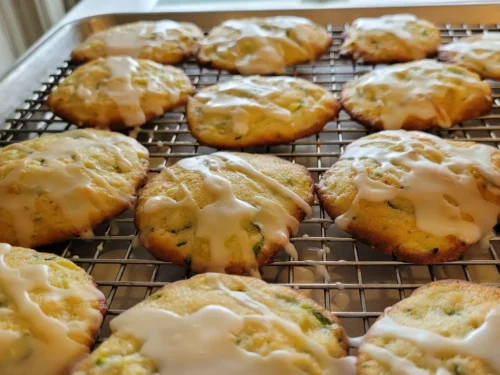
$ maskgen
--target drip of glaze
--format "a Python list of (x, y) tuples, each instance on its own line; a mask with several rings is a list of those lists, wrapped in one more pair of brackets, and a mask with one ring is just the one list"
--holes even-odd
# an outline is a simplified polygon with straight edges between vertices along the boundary
[(231, 111), (233, 120), (233, 132), (237, 135), (242, 136), (247, 134), (249, 130), (249, 116), (248, 112), (243, 109), (242, 110), (239, 106)]
[[(483, 324), (462, 338), (445, 337), (433, 332), (422, 329), (407, 326), (399, 324), (390, 317), (386, 315), (372, 326), (366, 336), (367, 338), (372, 337), (384, 337), (388, 336), (408, 340), (427, 351), (452, 351), (467, 356), (474, 356), (482, 359), (498, 372), (500, 369), (500, 356), (498, 356), (498, 339), (500, 336), (500, 305), (496, 305), (488, 313)], [(412, 362), (406, 363), (385, 349), (369, 344), (363, 344), (360, 349), (360, 352), (364, 352), (390, 366), (400, 368), (402, 373), (411, 375), (420, 373), (415, 372), (415, 366)], [(447, 374), (446, 370), (441, 369), (441, 374)], [(425, 375), (429, 374), (425, 371)]]
[(307, 260), (303, 261), (308, 265), (314, 267), (314, 272), (316, 276), (317, 280), (323, 278), (326, 282), (330, 282), (331, 278), (327, 269), (324, 265), (320, 264), (319, 265), (317, 261)]
[[(227, 288), (214, 278), (213, 282), (217, 284), (219, 289), (223, 291), (238, 301), (242, 305), (249, 309), (254, 311), (256, 315), (249, 315), (255, 320), (260, 320), (265, 321), (266, 326), (270, 324), (295, 337), (307, 347), (307, 352), (314, 356), (318, 361), (322, 369), (322, 374), (327, 375), (355, 375), (355, 358), (351, 357), (345, 357), (340, 359), (331, 357), (327, 350), (322, 346), (306, 336), (300, 327), (295, 323), (279, 317), (263, 304), (251, 298), (247, 293), (239, 291), (234, 291)], [(245, 282), (240, 282), (246, 291), (251, 290)]]
[(426, 51), (418, 40), (415, 39), (411, 32), (406, 30), (404, 27), (413, 22), (418, 22), (418, 19), (414, 15), (408, 14), (398, 14), (394, 15), (388, 15), (377, 18), (358, 18), (353, 23), (351, 33), (358, 33), (358, 29), (362, 33), (368, 32), (377, 33), (388, 33), (397, 37), (401, 43), (404, 43), (410, 52), (414, 60), (422, 59), (426, 57)]
[[(257, 74), (279, 73), (284, 72), (286, 65), (285, 53), (289, 53), (304, 59), (313, 58), (313, 52), (310, 45), (323, 42), (317, 40), (324, 37), (317, 32), (314, 25), (308, 19), (297, 17), (273, 17), (265, 19), (261, 22), (252, 20), (227, 20), (221, 26), (227, 29), (231, 29), (238, 33), (238, 39), (234, 40), (234, 32), (227, 34), (229, 36), (219, 35), (207, 38), (207, 43), (215, 43), (219, 53), (232, 53), (238, 70), (246, 75)], [(251, 53), (240, 54), (237, 45), (250, 40), (253, 47)], [(295, 35), (300, 39), (301, 44), (287, 38), (288, 30), (293, 30)], [(324, 38), (327, 38), (326, 32)]]
[(107, 66), (110, 71), (110, 78), (107, 84), (106, 91), (107, 95), (115, 102), (126, 126), (131, 127), (135, 127), (141, 125), (146, 122), (146, 118), (141, 106), (141, 100), (142, 90), (132, 85), (132, 75), (136, 73), (139, 67), (139, 63), (135, 60), (126, 56), (110, 57), (106, 59)]
[(131, 242), (131, 245), (132, 249), (135, 249), (140, 247), (140, 239), (139, 235), (135, 235), (137, 236), (134, 236)]
[[(350, 208), (335, 220), (336, 225), (345, 230), (355, 215), (360, 201), (382, 202), (397, 198), (405, 198), (412, 202), (415, 210), (416, 226), (421, 230), (437, 236), (454, 235), (469, 244), (476, 242), (490, 233), (500, 213), (500, 207), (484, 199), (477, 187), (477, 183), (470, 170), (479, 170), (487, 181), (486, 189), (494, 194), (500, 185), (500, 173), (492, 166), (491, 157), (499, 151), (493, 147), (477, 144), (467, 147), (458, 147), (440, 138), (422, 132), (386, 131), (382, 133), (388, 138), (380, 139), (360, 139), (349, 145), (341, 158), (352, 160), (352, 168), (358, 173), (354, 179), (357, 194)], [(390, 173), (394, 176), (400, 175), (398, 182), (402, 188), (387, 185), (382, 182), (369, 178), (368, 173), (361, 161), (366, 158), (376, 160), (384, 173)], [(414, 150), (418, 149), (426, 150), (433, 153), (440, 152), (447, 155), (438, 163), (430, 161)], [(395, 166), (407, 166), (412, 172), (402, 172)], [(381, 142), (390, 144), (391, 148), (382, 148), (377, 146)], [(461, 213), (469, 215), (474, 221), (463, 220)], [(446, 197), (450, 197), (458, 206), (452, 205)], [(392, 151), (397, 148), (404, 151)]]
[(329, 307), (333, 310), (344, 311), (349, 308), (350, 299), (349, 295), (344, 291), (339, 291), (331, 293), (330, 300), (331, 306)]
[(134, 139), (137, 139), (138, 135), (140, 131), (140, 129), (139, 127), (136, 127), (132, 128), (129, 132), (128, 136)]
[[(70, 338), (71, 334), (86, 334), (86, 325), (79, 321), (62, 322), (45, 314), (37, 303), (31, 300), (29, 292), (35, 290), (43, 290), (49, 299), (58, 300), (72, 298), (84, 301), (101, 300), (105, 299), (101, 292), (95, 288), (88, 286), (79, 286), (78, 290), (74, 289), (60, 289), (53, 286), (49, 283), (49, 266), (40, 264), (36, 265), (28, 265), (18, 268), (10, 268), (6, 263), (4, 258), (11, 250), (11, 246), (6, 244), (0, 244), (0, 284), (4, 293), (14, 304), (17, 308), (16, 314), (29, 323), (29, 333), (24, 333), (7, 330), (0, 330), (0, 350), (2, 354), (0, 364), (2, 374), (32, 374), (35, 368), (37, 375), (49, 375), (67, 373), (74, 362), (80, 359), (89, 349)], [(99, 326), (103, 318), (97, 309), (82, 308), (78, 316)], [(1, 315), (10, 315), (15, 313), (7, 308), (2, 308)], [(12, 348), (19, 348), (18, 352)]]
[(348, 343), (349, 347), (354, 348), (359, 348), (365, 339), (365, 335), (357, 337), (350, 338), (352, 337), (348, 337)]
[(110, 229), (110, 233), (112, 236), (116, 236), (119, 234), (120, 230), (119, 226), (116, 220), (115, 219), (111, 219), (109, 223)]
[(80, 238), (85, 239), (91, 239), (95, 237), (95, 235), (92, 229), (93, 228), (89, 228), (89, 229), (85, 231), (80, 233)]
[(255, 265), (248, 270), (255, 273), (257, 267), (255, 255), (247, 231), (242, 228), (241, 221), (251, 222), (258, 226), (263, 237), (268, 240), (282, 245), (293, 259), (297, 259), (297, 251), (289, 239), (289, 230), (294, 234), (298, 231), (299, 222), (280, 205), (270, 200), (263, 198), (255, 199), (260, 207), (255, 207), (237, 198), (229, 181), (214, 172), (220, 169), (223, 165), (227, 168), (241, 173), (270, 187), (279, 194), (292, 200), (297, 206), (308, 214), (312, 213), (310, 205), (294, 192), (273, 179), (256, 170), (253, 166), (242, 159), (232, 154), (220, 152), (213, 154), (221, 159), (206, 156), (183, 159), (177, 165), (186, 170), (199, 172), (203, 178), (205, 188), (218, 198), (215, 202), (200, 208), (193, 199), (188, 189), (182, 184), (185, 196), (181, 201), (175, 201), (169, 197), (157, 196), (149, 198), (144, 205), (145, 213), (152, 213), (161, 209), (171, 209), (175, 207), (184, 207), (197, 215), (196, 236), (209, 242), (211, 254), (210, 271), (223, 272), (231, 259), (225, 242), (228, 236), (234, 235), (241, 247), (245, 263)]
[[(11, 215), (18, 242), (22, 246), (29, 247), (34, 233), (34, 219), (37, 213), (36, 202), (40, 194), (45, 193), (50, 197), (62, 212), (65, 218), (77, 227), (81, 228), (90, 227), (89, 232), (81, 233), (82, 237), (93, 236), (91, 229), (92, 217), (109, 203), (95, 194), (89, 199), (89, 191), (93, 191), (92, 181), (100, 188), (104, 189), (115, 198), (125, 202), (130, 206), (134, 203), (134, 196), (123, 193), (114, 187), (91, 168), (87, 168), (83, 161), (79, 150), (92, 147), (100, 148), (115, 155), (117, 165), (124, 171), (130, 171), (132, 167), (129, 161), (125, 158), (117, 145), (121, 143), (127, 143), (131, 145), (141, 154), (147, 154), (147, 150), (139, 144), (121, 136), (114, 136), (99, 138), (95, 135), (84, 130), (76, 130), (64, 134), (59, 137), (44, 150), (38, 151), (30, 148), (22, 143), (13, 144), (3, 148), (0, 152), (8, 152), (12, 150), (17, 150), (27, 153), (16, 168), (12, 169), (0, 182), (0, 206)], [(23, 195), (22, 201), (18, 195), (12, 193), (12, 185)], [(41, 163), (39, 167), (32, 168), (34, 163)]]

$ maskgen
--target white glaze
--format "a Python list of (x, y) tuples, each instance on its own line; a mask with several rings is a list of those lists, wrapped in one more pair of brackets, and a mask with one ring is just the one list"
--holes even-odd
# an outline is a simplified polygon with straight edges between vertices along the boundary
[(116, 104), (124, 121), (125, 125), (131, 127), (140, 125), (146, 122), (146, 118), (141, 106), (140, 100), (143, 90), (133, 86), (132, 81), (132, 75), (136, 73), (139, 66), (138, 62), (130, 57), (122, 56), (118, 57), (110, 57), (105, 60), (111, 76), (106, 88), (106, 93)]
[(263, 111), (269, 117), (279, 121), (291, 121), (291, 112), (287, 109), (277, 105), (272, 101), (292, 90), (297, 90), (293, 87), (294, 79), (289, 77), (264, 77), (253, 76), (249, 77), (236, 77), (229, 81), (222, 83), (217, 86), (217, 90), (202, 90), (195, 96), (204, 102), (203, 109), (204, 114), (214, 115), (216, 114), (223, 115), (230, 111), (233, 115), (233, 120), (236, 124), (237, 120), (236, 116), (243, 111), (251, 111), (257, 109)]
[[(426, 351), (431, 351), (436, 353), (443, 352), (452, 352), (468, 356), (473, 356), (482, 359), (498, 372), (500, 369), (500, 357), (498, 354), (498, 346), (500, 335), (500, 304), (490, 310), (487, 315), (483, 324), (478, 328), (469, 333), (464, 338), (445, 337), (433, 332), (426, 330), (407, 326), (396, 323), (392, 318), (386, 315), (371, 327), (366, 336), (367, 338), (376, 337), (392, 337), (411, 341), (419, 347)], [(412, 362), (397, 357), (385, 349), (369, 344), (363, 344), (360, 349), (360, 352), (364, 352), (390, 366), (400, 368), (401, 374), (416, 375), (427, 375), (430, 373), (424, 369), (422, 373), (416, 371), (421, 369), (416, 368)], [(444, 375), (448, 373), (445, 369), (440, 369), (440, 374)]]
[[(256, 199), (257, 207), (239, 199), (235, 196), (231, 182), (215, 173), (223, 167), (241, 173), (251, 179), (259, 181), (275, 191), (280, 195), (289, 199), (309, 216), (312, 210), (309, 204), (294, 192), (273, 179), (256, 170), (252, 165), (234, 154), (219, 152), (208, 156), (204, 156), (184, 159), (176, 164), (183, 169), (200, 173), (203, 178), (204, 188), (218, 198), (216, 201), (201, 208), (195, 202), (186, 186), (182, 185), (185, 195), (183, 199), (177, 202), (168, 197), (162, 196), (155, 196), (148, 199), (144, 205), (145, 213), (152, 214), (159, 210), (168, 210), (183, 207), (196, 214), (196, 237), (207, 240), (210, 246), (211, 257), (209, 270), (223, 272), (230, 261), (230, 253), (225, 243), (226, 239), (231, 235), (235, 236), (241, 247), (245, 263), (257, 266), (254, 252), (247, 232), (241, 225), (241, 221), (249, 221), (258, 226), (264, 239), (281, 245), (290, 254), (293, 259), (298, 259), (296, 250), (289, 240), (289, 232), (297, 233), (299, 222), (292, 216), (278, 203), (261, 197)], [(170, 173), (175, 180), (175, 177), (168, 168), (165, 173)]]
[(421, 59), (426, 57), (426, 51), (425, 47), (420, 40), (416, 39), (415, 36), (406, 28), (411, 24), (427, 22), (419, 19), (413, 15), (409, 14), (396, 14), (394, 15), (387, 15), (376, 18), (359, 18), (354, 21), (348, 32), (348, 40), (355, 40), (362, 37), (367, 34), (366, 33), (383, 36), (385, 34), (391, 34), (398, 38), (400, 42), (404, 44), (408, 49), (413, 59)]
[(183, 27), (183, 25), (174, 21), (168, 20), (154, 22), (139, 22), (132, 25), (128, 25), (112, 28), (92, 35), (85, 41), (85, 45), (89, 45), (94, 41), (98, 40), (103, 42), (105, 50), (107, 56), (128, 56), (137, 57), (147, 46), (158, 47), (167, 41), (178, 41), (182, 35), (186, 35), (194, 37), (199, 35), (193, 32), (188, 28)]
[(316, 279), (320, 279), (323, 278), (326, 282), (330, 282), (331, 280), (328, 270), (325, 265), (321, 264), (318, 263), (318, 261), (308, 260), (304, 260), (305, 263), (310, 266), (314, 267), (314, 273), (316, 277)]
[[(474, 101), (483, 101), (491, 95), (489, 85), (474, 75), (458, 74), (451, 67), (433, 60), (421, 60), (412, 63), (398, 64), (377, 69), (362, 76), (346, 85), (342, 94), (343, 100), (356, 105), (361, 113), (377, 113), (384, 129), (395, 130), (404, 126), (407, 119), (415, 118), (427, 121), (431, 120), (436, 126), (448, 128), (454, 125), (452, 114), (457, 113), (459, 109)], [(451, 97), (452, 103), (447, 102), (443, 99)], [(455, 118), (462, 116), (458, 114)]]
[[(260, 374), (265, 375), (287, 374), (296, 375), (306, 375), (303, 371), (292, 364), (297, 354), (287, 350), (273, 350), (266, 357), (245, 350), (236, 344), (235, 337), (243, 330), (245, 322), (262, 325), (266, 329), (275, 327), (285, 334), (298, 338), (306, 347), (308, 352), (317, 359), (324, 375), (355, 375), (354, 357), (337, 359), (330, 356), (326, 349), (305, 335), (297, 324), (281, 318), (272, 312), (264, 305), (252, 299), (244, 293), (232, 291), (226, 288), (214, 277), (214, 283), (221, 289), (253, 312), (241, 316), (222, 306), (213, 305), (205, 306), (190, 316), (180, 316), (168, 311), (145, 307), (131, 309), (112, 321), (111, 326), (113, 332), (127, 333), (145, 342), (140, 352), (147, 357), (153, 359), (158, 368), (158, 375), (176, 374), (209, 375), (231, 374), (248, 375)], [(198, 344), (193, 346), (193, 341)]]
[[(135, 200), (134, 196), (123, 193), (109, 183), (91, 168), (84, 164), (79, 151), (91, 147), (96, 147), (106, 152), (113, 153), (121, 170), (126, 172), (131, 170), (132, 166), (117, 145), (124, 143), (131, 145), (139, 154), (147, 155), (147, 150), (136, 142), (125, 137), (116, 135), (99, 138), (93, 133), (82, 130), (74, 130), (54, 139), (46, 149), (39, 151), (30, 148), (23, 143), (11, 144), (0, 151), (4, 153), (18, 150), (29, 153), (21, 160), (16, 162), (17, 166), (8, 173), (0, 181), (0, 207), (11, 215), (11, 221), (20, 244), (27, 247), (31, 246), (31, 239), (35, 229), (36, 203), (40, 193), (46, 193), (57, 205), (66, 220), (72, 223), (75, 227), (82, 228), (91, 226), (91, 216), (97, 213), (108, 204), (96, 194), (92, 194), (92, 199), (89, 199), (89, 190), (95, 190), (93, 183), (106, 191), (114, 197), (125, 202), (131, 206)], [(32, 168), (27, 172), (27, 166), (43, 162), (43, 166)], [(22, 195), (14, 194), (12, 186), (16, 186)], [(79, 136), (75, 140), (72, 136)]]
[(457, 55), (458, 59), (453, 59), (459, 63), (463, 63), (468, 67), (479, 73), (484, 75), (484, 73), (497, 75), (500, 74), (500, 33), (489, 33), (481, 35), (480, 38), (474, 39), (465, 38), (440, 47), (440, 51), (446, 52), (450, 52)]
[[(37, 303), (32, 300), (29, 293), (34, 290), (41, 290), (47, 295), (49, 299), (60, 300), (67, 298), (74, 298), (83, 301), (105, 300), (104, 295), (97, 289), (89, 285), (82, 285), (75, 289), (62, 289), (52, 286), (49, 282), (49, 267), (43, 264), (22, 266), (18, 268), (10, 268), (6, 263), (4, 258), (11, 250), (11, 246), (6, 244), (0, 244), (0, 284), (4, 293), (16, 307), (15, 311), (3, 307), (1, 316), (14, 315), (22, 317), (28, 324), (28, 337), (19, 332), (0, 329), (0, 350), (3, 355), (0, 364), (2, 374), (27, 374), (50, 375), (66, 373), (73, 364), (87, 352), (88, 348), (70, 338), (70, 334), (87, 335), (88, 327), (99, 327), (102, 317), (99, 311), (89, 307), (82, 307), (79, 313), (79, 320), (64, 323), (45, 314)], [(24, 353), (17, 355), (16, 350), (17, 346)], [(21, 347), (20, 340), (26, 340)], [(8, 355), (7, 350), (11, 351)]]
[[(480, 144), (476, 144), (469, 147), (457, 147), (440, 138), (422, 132), (386, 131), (380, 134), (397, 138), (389, 139), (359, 139), (348, 146), (341, 158), (353, 160), (352, 168), (358, 173), (353, 182), (358, 192), (349, 210), (334, 221), (341, 229), (347, 229), (358, 208), (360, 200), (376, 202), (388, 201), (395, 198), (405, 198), (412, 202), (415, 210), (416, 226), (421, 230), (437, 236), (453, 235), (470, 244), (478, 241), (489, 234), (496, 223), (500, 210), (499, 206), (484, 199), (477, 187), (476, 181), (469, 171), (472, 168), (478, 169), (492, 185), (487, 185), (487, 190), (497, 194), (500, 183), (500, 172), (495, 169), (491, 163), (492, 154), (499, 152), (494, 148)], [(361, 161), (364, 157), (378, 161), (383, 172), (402, 175), (398, 178), (399, 185), (405, 188), (400, 189), (369, 178)], [(430, 161), (414, 151), (418, 147), (428, 150), (438, 150), (422, 140), (433, 142), (444, 153), (448, 155), (438, 164)], [(375, 146), (379, 142), (389, 143), (395, 147), (404, 147), (404, 152), (397, 152)], [(410, 168), (410, 173), (401, 172), (393, 165), (402, 165)], [(460, 213), (465, 213), (473, 217), (474, 223), (461, 218)], [(458, 207), (449, 203), (443, 196), (449, 196), (458, 203)], [(419, 137), (414, 139), (411, 135)]]
[(287, 77), (236, 76), (230, 80), (201, 90), (192, 99), (191, 104), (188, 108), (188, 115), (192, 120), (192, 125), (198, 132), (213, 136), (227, 137), (231, 139), (238, 139), (247, 134), (252, 138), (257, 139), (268, 138), (274, 135), (278, 138), (283, 137), (290, 137), (290, 133), (299, 135), (303, 131), (316, 124), (318, 117), (324, 117), (332, 116), (336, 106), (334, 97), (330, 93), (319, 86), (299, 78)]
[(345, 311), (348, 309), (350, 302), (350, 298), (348, 294), (344, 291), (335, 291), (331, 293), (330, 300), (331, 305), (330, 308), (334, 311)]
[(348, 337), (348, 341), (349, 347), (354, 348), (359, 348), (365, 339), (365, 335), (357, 337)]
[[(328, 37), (327, 33), (318, 31), (312, 22), (304, 18), (283, 16), (255, 19), (229, 20), (222, 23), (220, 27), (224, 29), (229, 29), (233, 31), (225, 34), (221, 32), (210, 34), (201, 44), (207, 46), (215, 45), (215, 54), (226, 55), (230, 54), (236, 66), (241, 73), (246, 75), (259, 74), (283, 73), (287, 64), (287, 53), (292, 54), (305, 60), (314, 58), (314, 52), (310, 44), (325, 44)], [(288, 38), (287, 31), (293, 31), (300, 40), (300, 44)], [(237, 47), (242, 46), (252, 44), (251, 52), (246, 52), (249, 48)]]

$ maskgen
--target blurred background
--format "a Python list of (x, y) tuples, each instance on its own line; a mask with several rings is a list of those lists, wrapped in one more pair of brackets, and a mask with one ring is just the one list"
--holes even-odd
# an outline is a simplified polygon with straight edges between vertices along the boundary
[(8, 69), (17, 59), (21, 54), (43, 35), (48, 30), (63, 18), (67, 12), (71, 10), (80, 0), (0, 0), (0, 45), (1, 49), (0, 60), (0, 75)]

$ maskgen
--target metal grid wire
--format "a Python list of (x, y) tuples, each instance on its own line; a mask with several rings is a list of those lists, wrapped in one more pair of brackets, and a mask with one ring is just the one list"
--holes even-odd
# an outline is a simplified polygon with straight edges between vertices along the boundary
[[(408, 296), (415, 288), (434, 280), (454, 278), (500, 286), (500, 237), (494, 236), (488, 250), (473, 247), (458, 261), (429, 266), (402, 263), (354, 240), (336, 226), (315, 200), (312, 216), (301, 223), (299, 233), (292, 240), (299, 252), (299, 261), (291, 261), (282, 251), (273, 263), (262, 268), (263, 280), (294, 287), (336, 313), (350, 336), (361, 336), (385, 308)], [(133, 222), (133, 211), (127, 211), (112, 221), (103, 223), (95, 228), (93, 237), (49, 246), (42, 250), (59, 253), (64, 257), (69, 258), (92, 275), (100, 288), (106, 294), (109, 309), (98, 339), (98, 343), (109, 335), (109, 320), (168, 283), (189, 277), (189, 271), (166, 262), (156, 260), (142, 247), (133, 246), (136, 229)], [(284, 145), (248, 148), (246, 152), (273, 154), (307, 167), (317, 181), (321, 174), (332, 165), (350, 142), (369, 133), (363, 127), (352, 121), (343, 111), (337, 120), (331, 122), (318, 134)], [(0, 146), (53, 133), (77, 128), (52, 114), (44, 104), (48, 93), (76, 67), (66, 60), (11, 116), (0, 131)], [(210, 153), (216, 151), (198, 144), (189, 134), (183, 111), (175, 111), (154, 120), (142, 127), (136, 138), (150, 151), (151, 165), (151, 176), (182, 158)], [(338, 95), (343, 84), (359, 75), (372, 70), (375, 66), (359, 65), (338, 56), (344, 28), (328, 26), (334, 41), (329, 52), (316, 62), (290, 68), (287, 73), (307, 79), (320, 85)], [(498, 147), (500, 126), (500, 82), (491, 82), (494, 94), (494, 107), (489, 115), (434, 133), (442, 137), (479, 142)], [(231, 78), (231, 74), (199, 67), (194, 60), (180, 65), (198, 89)], [(499, 26), (467, 25), (447, 25), (441, 28), (443, 43), (468, 35), (499, 30)], [(327, 282), (321, 275), (311, 272), (318, 263), (328, 268), (331, 281)], [(327, 247), (332, 250), (318, 257), (318, 252), (310, 250)]]

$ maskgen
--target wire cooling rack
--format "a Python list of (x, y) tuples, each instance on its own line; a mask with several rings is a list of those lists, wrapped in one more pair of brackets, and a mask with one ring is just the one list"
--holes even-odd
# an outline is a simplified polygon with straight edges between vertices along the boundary
[[(435, 280), (453, 278), (500, 286), (500, 237), (495, 235), (488, 249), (471, 248), (460, 261), (427, 266), (399, 262), (356, 241), (335, 226), (316, 200), (313, 207), (313, 215), (301, 224), (299, 232), (292, 240), (299, 252), (299, 261), (291, 261), (282, 251), (273, 263), (262, 268), (263, 280), (297, 288), (337, 315), (351, 337), (362, 335), (385, 308), (408, 296), (415, 288)], [(90, 274), (107, 297), (109, 309), (98, 339), (98, 343), (110, 335), (109, 321), (124, 310), (131, 307), (164, 285), (190, 276), (188, 270), (169, 263), (156, 260), (142, 247), (133, 245), (137, 233), (133, 221), (133, 212), (129, 210), (110, 222), (103, 223), (96, 228), (92, 237), (49, 246), (41, 250), (58, 253), (76, 263)], [(307, 167), (317, 181), (321, 174), (331, 166), (351, 141), (368, 134), (364, 128), (352, 121), (343, 111), (337, 120), (331, 122), (318, 134), (284, 145), (248, 148), (242, 151), (273, 154)], [(61, 65), (41, 85), (0, 127), (0, 147), (19, 141), (77, 128), (50, 112), (44, 103), (51, 90), (76, 67), (68, 61), (61, 61)], [(149, 150), (151, 163), (150, 173), (151, 177), (182, 158), (211, 153), (214, 149), (201, 146), (189, 135), (183, 110), (179, 110), (152, 121), (141, 128), (136, 138)], [(357, 64), (338, 56), (344, 28), (328, 26), (333, 39), (332, 48), (316, 62), (290, 68), (287, 73), (307, 79), (320, 85), (338, 95), (343, 84), (359, 75), (372, 70), (375, 66)], [(500, 82), (491, 82), (494, 94), (494, 107), (489, 115), (434, 133), (440, 137), (480, 142), (498, 147), (500, 127)], [(200, 67), (192, 60), (180, 65), (198, 89), (231, 78), (230, 74)], [(464, 36), (491, 31), (500, 31), (498, 25), (447, 25), (440, 28), (444, 43)], [(326, 280), (318, 269), (318, 264), (327, 268), (330, 280)]]

